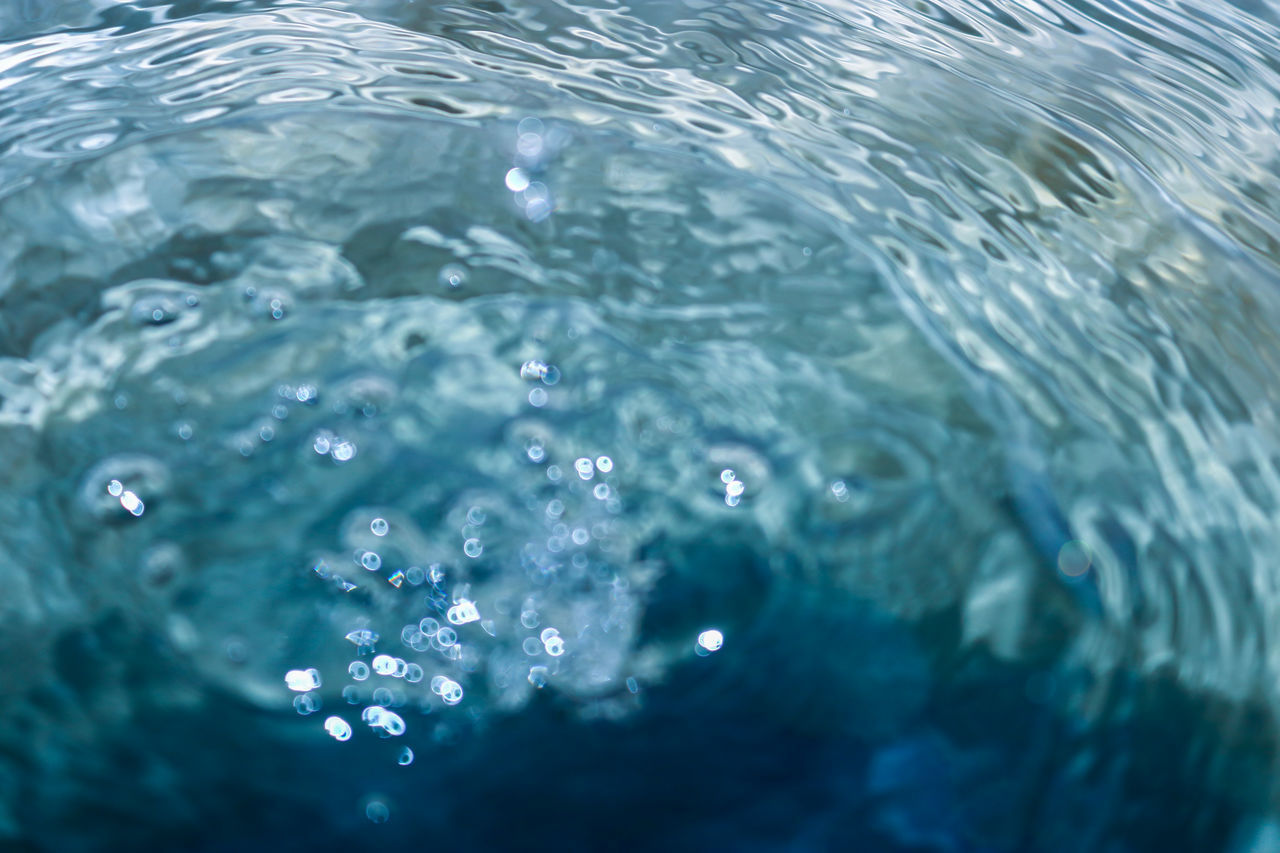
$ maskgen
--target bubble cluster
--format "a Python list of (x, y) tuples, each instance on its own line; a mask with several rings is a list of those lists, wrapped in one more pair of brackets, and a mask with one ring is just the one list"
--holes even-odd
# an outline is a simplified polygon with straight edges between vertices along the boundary
[(466, 624), (472, 622), (477, 621), (481, 618), (475, 603), (464, 599), (448, 609), (447, 617), (452, 624), (459, 625)]

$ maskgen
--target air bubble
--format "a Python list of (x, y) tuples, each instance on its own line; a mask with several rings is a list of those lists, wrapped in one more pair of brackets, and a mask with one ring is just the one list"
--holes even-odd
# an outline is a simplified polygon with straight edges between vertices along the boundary
[(543, 388), (539, 387), (535, 387), (528, 393), (528, 400), (531, 405), (537, 408), (541, 408), (547, 404), (549, 397), (548, 392)]
[(361, 565), (368, 571), (376, 571), (381, 568), (381, 558), (377, 553), (370, 551), (365, 551), (361, 556), (360, 561)]
[(384, 519), (379, 517), (373, 519), (370, 525), (370, 529), (373, 534), (380, 537), (385, 536), (389, 529), (389, 523)]
[(319, 699), (312, 693), (305, 693), (294, 697), (293, 704), (296, 711), (301, 715), (309, 715), (320, 709), (321, 703)]
[(721, 631), (714, 629), (709, 629), (702, 632), (698, 635), (697, 642), (699, 646), (709, 652), (714, 652), (719, 650), (723, 646), (724, 638)]
[(374, 657), (372, 664), (372, 668), (374, 672), (380, 675), (390, 675), (396, 671), (396, 659), (389, 655), (381, 654)]
[(386, 804), (378, 800), (373, 800), (367, 804), (365, 811), (367, 819), (376, 824), (386, 823), (389, 819), (390, 815), (390, 810)]
[(421, 666), (415, 663), (408, 663), (404, 677), (407, 682), (416, 683), (420, 682), (424, 676), (424, 672)]
[(428, 636), (432, 636), (436, 634), (440, 627), (439, 621), (431, 617), (424, 617), (419, 623), (419, 630), (424, 634)]
[(594, 487), (593, 492), (594, 497), (598, 500), (607, 500), (610, 495), (610, 489), (608, 485), (604, 483), (599, 483)]
[(449, 705), (456, 705), (462, 700), (464, 693), (463, 689), (459, 683), (447, 678), (440, 688), (440, 695), (444, 702)]
[(436, 638), (442, 647), (447, 648), (454, 645), (457, 641), (457, 633), (454, 629), (447, 627), (442, 627), (436, 634)]
[(546, 685), (548, 678), (548, 668), (545, 666), (534, 666), (530, 668), (528, 676), (528, 682), (536, 688), (541, 689)]
[(526, 655), (531, 656), (536, 656), (542, 652), (542, 646), (536, 638), (530, 637), (523, 640), (522, 648)]
[(723, 469), (720, 475), (721, 482), (727, 485), (735, 480), (736, 478), (735, 472), (731, 469)]
[(478, 538), (468, 538), (464, 543), (463, 548), (464, 554), (470, 558), (478, 558), (481, 554), (483, 550), (483, 546)]
[(348, 672), (351, 678), (358, 682), (364, 681), (369, 677), (370, 673), (369, 666), (362, 661), (354, 661), (349, 664)]
[(303, 670), (291, 670), (286, 673), (285, 678), (286, 685), (290, 690), (298, 692), (306, 692), (321, 686), (320, 672), (313, 668)]
[(544, 641), (544, 647), (548, 655), (553, 657), (557, 657), (563, 654), (565, 649), (565, 645), (563, 639), (558, 636), (554, 636)]
[(457, 289), (466, 284), (468, 276), (466, 269), (460, 265), (456, 264), (448, 264), (441, 269), (438, 276), (438, 280), (441, 285), (453, 289)]
[(581, 480), (590, 480), (594, 475), (594, 466), (592, 460), (585, 457), (575, 460), (574, 467)]
[(466, 624), (471, 622), (478, 621), (480, 617), (476, 606), (473, 602), (463, 599), (457, 604), (449, 608), (447, 616), (450, 622), (456, 625)]
[(601, 473), (608, 473), (612, 471), (613, 467), (613, 460), (608, 456), (601, 455), (596, 459), (595, 466)]
[(525, 172), (519, 168), (512, 168), (506, 174), (504, 180), (505, 185), (510, 191), (519, 193), (523, 191), (529, 186), (530, 182), (529, 178)]
[(540, 639), (544, 644), (553, 637), (559, 636), (558, 630), (552, 627), (547, 627), (540, 633)]
[(356, 453), (356, 447), (354, 443), (345, 440), (339, 442), (332, 447), (331, 455), (334, 460), (340, 462), (346, 462), (353, 458)]
[(548, 365), (542, 361), (536, 360), (530, 360), (523, 363), (520, 369), (520, 377), (523, 379), (536, 381), (541, 380), (546, 376), (548, 369)]
[(324, 725), (325, 731), (336, 740), (341, 741), (346, 741), (350, 739), (352, 735), (352, 728), (345, 720), (337, 716), (331, 716), (326, 719)]
[(112, 479), (107, 486), (107, 493), (113, 497), (119, 497), (123, 491), (123, 486), (121, 481)]
[(399, 765), (403, 766), (407, 766), (413, 763), (414, 759), (414, 753), (410, 747), (406, 746), (401, 751), (397, 760)]

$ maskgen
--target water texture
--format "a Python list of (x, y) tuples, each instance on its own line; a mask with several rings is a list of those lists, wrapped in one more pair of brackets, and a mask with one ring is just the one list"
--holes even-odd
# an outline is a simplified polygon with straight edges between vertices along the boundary
[(0, 8), (0, 849), (22, 851), (391, 849), (403, 845), (506, 849), (1087, 851), (1280, 850), (1276, 736), (1280, 699), (1280, 335), (1280, 26), (1274, 6), (1244, 2), (696, 2), (363, 0), (359, 2), (11, 0)]

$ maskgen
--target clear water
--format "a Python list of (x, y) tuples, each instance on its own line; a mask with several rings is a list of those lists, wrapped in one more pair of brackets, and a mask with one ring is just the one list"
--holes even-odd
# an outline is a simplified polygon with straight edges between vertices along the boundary
[(1269, 4), (1100, 2), (561, 2), (9, 0), (0, 14), (0, 846), (14, 850), (503, 849), (1102, 851), (1275, 849), (1280, 521), (1279, 21)]

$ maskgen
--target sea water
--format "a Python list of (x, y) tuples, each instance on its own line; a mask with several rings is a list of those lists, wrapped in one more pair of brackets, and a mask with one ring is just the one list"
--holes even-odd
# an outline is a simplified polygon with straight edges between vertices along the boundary
[(1099, 851), (1275, 850), (1280, 591), (1280, 194), (1280, 19), (1266, 3), (1039, 0), (650, 0), (8, 1), (0, 9), (0, 843), (17, 851), (460, 849)]

